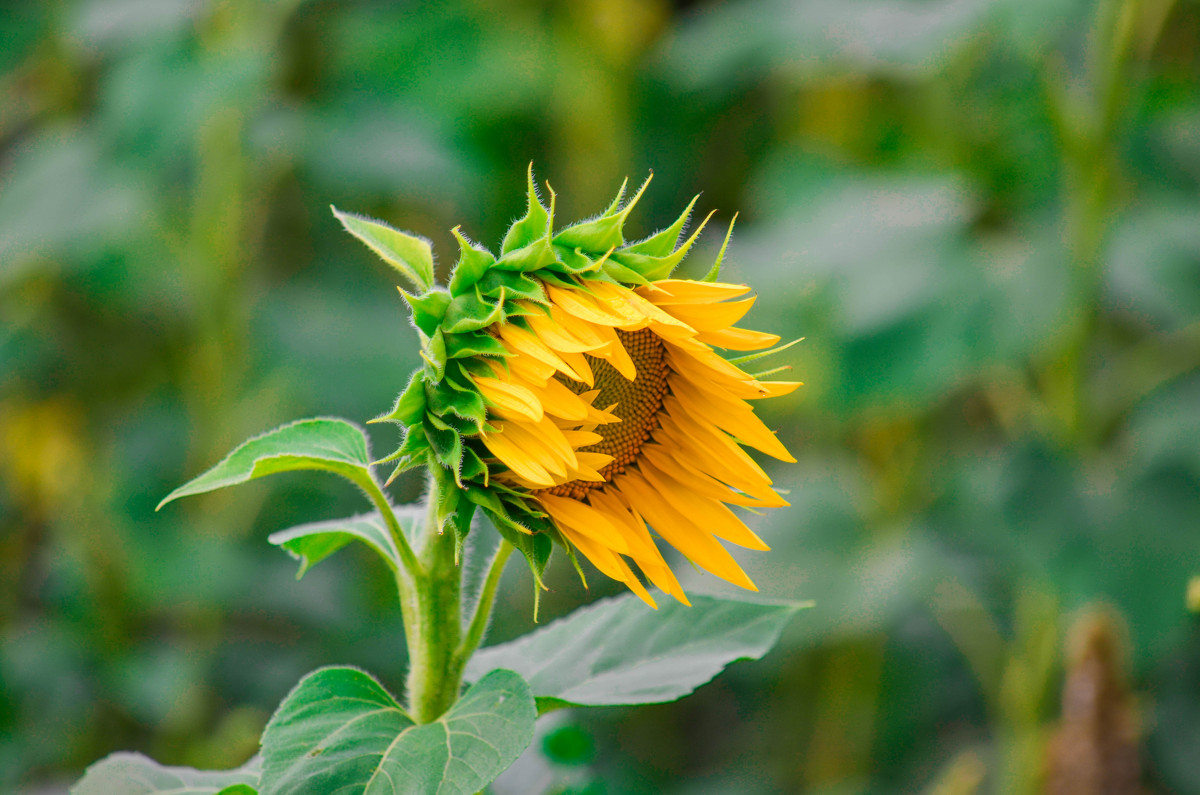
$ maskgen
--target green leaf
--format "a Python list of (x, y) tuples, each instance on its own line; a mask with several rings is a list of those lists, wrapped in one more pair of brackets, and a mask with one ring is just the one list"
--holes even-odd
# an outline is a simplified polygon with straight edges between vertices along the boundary
[(261, 760), (257, 755), (238, 769), (224, 771), (200, 771), (189, 768), (164, 766), (141, 754), (119, 751), (90, 766), (85, 775), (70, 791), (71, 795), (189, 795), (257, 795)]
[(481, 679), (439, 720), (417, 726), (395, 700), (375, 679), (355, 668), (324, 668), (305, 677), (281, 704), (263, 734), (263, 795), (336, 792), (390, 795), (467, 795), (481, 790), (512, 764), (532, 740), (536, 709), (528, 685), (512, 671), (494, 671)]
[[(354, 540), (361, 540), (378, 553), (393, 571), (398, 571), (402, 566), (400, 558), (386, 525), (378, 511), (366, 514), (341, 519), (307, 523), (273, 533), (267, 538), (270, 543), (281, 547), (301, 561), (297, 579), (322, 560)], [(405, 516), (414, 516), (414, 511), (423, 511), (422, 506), (406, 510), (402, 505), (394, 510), (404, 527)]]
[(335, 418), (317, 418), (297, 421), (246, 441), (215, 466), (196, 478), (175, 489), (159, 504), (158, 508), (180, 497), (208, 492), (279, 472), (302, 470), (323, 470), (342, 475), (364, 488), (371, 486), (370, 461), (367, 439), (362, 429), (347, 421)]
[(774, 646), (788, 620), (807, 603), (774, 604), (693, 595), (691, 608), (671, 600), (653, 612), (631, 594), (592, 604), (510, 643), (480, 650), (467, 665), (467, 680), (478, 679), (496, 667), (514, 670), (524, 676), (542, 707), (569, 704), (587, 706), (658, 703), (676, 700), (712, 679), (731, 662), (741, 659), (758, 659)]
[(343, 212), (331, 206), (333, 213), (346, 229), (378, 255), (416, 285), (421, 292), (427, 292), (434, 284), (434, 266), (431, 244), (425, 238), (400, 231), (381, 221), (356, 214)]

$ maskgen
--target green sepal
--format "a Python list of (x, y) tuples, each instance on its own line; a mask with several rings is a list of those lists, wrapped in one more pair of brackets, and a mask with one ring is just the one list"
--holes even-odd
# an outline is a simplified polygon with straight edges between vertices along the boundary
[(653, 257), (662, 257), (671, 254), (678, 244), (681, 235), (699, 198), (698, 194), (691, 201), (675, 222), (668, 227), (642, 240), (632, 244), (622, 249), (623, 253), (637, 254)]
[(574, 275), (587, 273), (598, 269), (600, 263), (588, 257), (579, 247), (569, 248), (561, 245), (557, 250), (558, 256), (557, 260), (546, 267), (548, 271), (564, 274)]
[(434, 266), (431, 243), (426, 238), (400, 231), (381, 221), (357, 214), (343, 212), (332, 206), (333, 213), (347, 231), (360, 240), (385, 261), (415, 284), (420, 292), (424, 293), (434, 285)]
[(735, 357), (729, 358), (729, 362), (740, 367), (743, 364), (770, 356), (786, 350), (803, 341), (806, 337), (800, 337), (790, 342), (779, 345), (766, 350), (759, 351)]
[(457, 474), (460, 470), (462, 454), (462, 435), (441, 418), (431, 412), (426, 412), (423, 427), (435, 459), (440, 465), (452, 470)]
[(512, 519), (503, 511), (497, 512), (480, 505), (501, 536), (506, 540), (524, 556), (535, 581), (537, 589), (545, 589), (543, 575), (553, 550), (553, 542), (546, 534), (527, 532), (528, 528), (523, 528)]
[(514, 222), (504, 237), (501, 248), (502, 257), (525, 247), (537, 240), (548, 237), (550, 230), (550, 213), (538, 198), (531, 163), (527, 172), (527, 195), (528, 203), (526, 215)]
[(610, 256), (604, 263), (601, 269), (601, 274), (616, 283), (627, 284), (648, 285), (650, 282), (639, 273), (617, 262)]
[(607, 251), (624, 244), (623, 229), (625, 221), (647, 188), (652, 178), (653, 174), (650, 174), (634, 196), (621, 208), (617, 210), (625, 189), (624, 182), (616, 199), (604, 214), (596, 218), (574, 224), (558, 232), (553, 239), (554, 245), (569, 249), (581, 248), (588, 251), (599, 252)]
[(451, 294), (456, 296), (463, 293), (480, 280), (495, 261), (495, 257), (483, 247), (477, 246), (463, 236), (460, 231), (460, 227), (455, 227), (452, 232), (460, 246), (460, 256), (452, 272), (449, 287)]
[[(457, 512), (462, 493), (457, 471), (453, 471), (440, 467), (435, 467), (431, 470), (436, 482), (434, 512), (434, 518), (436, 525), (436, 531), (440, 534), (444, 532), (448, 519)], [(456, 532), (456, 559), (463, 539), (458, 537)]]
[(473, 519), (477, 509), (476, 504), (466, 499), (460, 499), (456, 513), (448, 518), (447, 525), (455, 532), (456, 544), (456, 562), (460, 562), (462, 555), (462, 546), (470, 532)]
[(486, 416), (486, 408), (482, 397), (478, 392), (456, 389), (449, 386), (445, 380), (440, 385), (426, 384), (426, 392), (428, 409), (445, 421), (452, 415), (468, 421), (472, 433), (480, 433)]
[(517, 318), (529, 316), (537, 314), (542, 315), (546, 314), (543, 308), (537, 306), (523, 305), (517, 302), (509, 302), (505, 310), (506, 320), (511, 321)]
[(479, 356), (506, 357), (511, 355), (507, 348), (497, 339), (486, 333), (477, 333), (455, 334), (444, 334), (447, 357), (451, 360)]
[(486, 489), (490, 480), (490, 473), (487, 465), (475, 449), (469, 443), (464, 443), (461, 476), (462, 481), (481, 482)]
[(494, 491), (468, 483), (464, 486), (464, 492), (467, 498), (472, 502), (487, 511), (499, 513), (504, 513), (505, 511), (499, 497)]
[(393, 422), (407, 427), (418, 424), (423, 416), (426, 406), (426, 395), (424, 374), (422, 370), (415, 370), (412, 375), (406, 387), (397, 398), (392, 410), (388, 413), (375, 418), (369, 423), (384, 422)]
[(411, 457), (429, 452), (431, 448), (425, 434), (423, 423), (412, 426), (406, 429), (402, 443), (394, 452), (383, 458), (372, 462), (372, 465), (379, 465), (393, 462), (406, 457)]
[(454, 298), (446, 311), (442, 324), (442, 330), (447, 333), (461, 333), (481, 330), (504, 320), (504, 289), (502, 286), (499, 297), (489, 300), (480, 295), (477, 289), (472, 289)]
[(486, 422), (481, 422), (471, 419), (461, 417), (454, 413), (446, 413), (439, 418), (451, 429), (466, 437), (471, 437), (479, 435), (484, 430), (488, 428)]
[(516, 299), (527, 300), (542, 304), (548, 304), (544, 289), (539, 280), (518, 271), (510, 271), (492, 267), (477, 285), (481, 294), (486, 297), (496, 297), (503, 291), (509, 301)]
[(650, 256), (625, 249), (615, 252), (611, 258), (639, 273), (647, 280), (654, 281), (668, 278), (672, 272), (683, 259), (699, 237), (712, 213), (710, 213), (687, 240), (670, 254), (665, 256)]
[(542, 237), (521, 248), (502, 255), (494, 264), (493, 268), (503, 270), (528, 273), (552, 266), (557, 260), (555, 248), (551, 244), (548, 238)]
[(624, 244), (623, 231), (624, 214), (602, 216), (567, 227), (554, 236), (553, 243), (563, 250), (585, 249), (591, 251), (605, 251)]
[(611, 215), (619, 211), (628, 185), (628, 176), (622, 182), (614, 199), (601, 215), (607, 216)]
[(549, 285), (562, 287), (570, 289), (579, 289), (580, 285), (577, 281), (568, 276), (557, 274), (547, 270), (538, 274), (538, 276), (545, 284)]
[(439, 326), (432, 335), (422, 340), (422, 346), (420, 354), (425, 363), (424, 371), (428, 382), (437, 383), (443, 378), (447, 361), (447, 354), (443, 330)]
[(704, 282), (716, 282), (720, 276), (720, 272), (726, 250), (732, 235), (733, 229), (737, 219), (737, 213), (735, 213), (732, 219), (721, 247), (711, 268), (700, 280)]
[(433, 460), (432, 450), (423, 427), (416, 427), (409, 430), (400, 448), (394, 453), (378, 463), (396, 461), (396, 465), (383, 485), (388, 486), (403, 472), (419, 467), (434, 467), (439, 465)]
[(414, 325), (427, 336), (432, 337), (441, 323), (452, 300), (451, 295), (443, 289), (439, 288), (430, 291), (420, 296), (415, 296), (409, 293), (402, 288), (398, 288), (400, 293), (409, 306)]

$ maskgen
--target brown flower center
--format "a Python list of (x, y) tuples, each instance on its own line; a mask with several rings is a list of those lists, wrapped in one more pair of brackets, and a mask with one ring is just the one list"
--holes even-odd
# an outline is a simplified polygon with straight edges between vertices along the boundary
[[(594, 431), (604, 438), (597, 444), (582, 448), (579, 452), (593, 452), (611, 455), (615, 459), (598, 472), (608, 482), (636, 460), (643, 445), (658, 426), (657, 416), (668, 388), (667, 379), (669, 373), (665, 348), (660, 338), (648, 329), (630, 332), (617, 329), (617, 334), (636, 370), (636, 377), (631, 382), (605, 360), (585, 354), (595, 376), (595, 387), (560, 376), (561, 382), (577, 394), (594, 389), (599, 390), (592, 403), (602, 410), (614, 405), (610, 412), (621, 418), (621, 422), (600, 425)], [(576, 480), (545, 490), (549, 494), (577, 499), (584, 498), (588, 489), (602, 487), (604, 483)]]

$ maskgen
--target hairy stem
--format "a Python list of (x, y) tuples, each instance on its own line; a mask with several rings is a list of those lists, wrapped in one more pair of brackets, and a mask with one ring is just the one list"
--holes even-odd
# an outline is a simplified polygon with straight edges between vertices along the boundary
[(417, 723), (426, 723), (437, 719), (457, 700), (461, 684), (461, 666), (457, 665), (455, 652), (462, 636), (461, 609), (461, 571), (455, 560), (455, 540), (452, 533), (438, 533), (435, 509), (438, 503), (437, 482), (431, 478), (428, 513), (421, 532), (422, 538), (419, 560), (421, 572), (416, 581), (415, 616), (405, 616), (410, 662), (407, 686), (410, 714)]
[(514, 549), (510, 543), (502, 539), (490, 564), (486, 578), (481, 588), (477, 602), (465, 635), (456, 652), (456, 663), (460, 672), (482, 641), (489, 621), (498, 587), (505, 565)]

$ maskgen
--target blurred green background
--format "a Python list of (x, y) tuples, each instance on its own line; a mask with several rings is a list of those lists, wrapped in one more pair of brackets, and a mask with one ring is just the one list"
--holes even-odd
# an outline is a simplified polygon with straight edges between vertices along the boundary
[[(354, 2), (347, 0), (17, 0), (0, 9), (0, 792), (59, 793), (91, 762), (116, 749), (139, 749), (165, 763), (220, 767), (242, 762), (273, 707), (305, 671), (330, 662), (362, 665), (398, 691), (405, 655), (387, 572), (365, 552), (351, 548), (295, 583), (295, 564), (264, 541), (270, 530), (363, 509), (353, 489), (318, 475), (290, 475), (153, 511), (158, 499), (246, 437), (298, 417), (332, 413), (361, 422), (387, 409), (418, 357), (392, 272), (339, 229), (328, 205), (365, 212), (432, 238), (443, 275), (453, 259), (452, 225), (493, 246), (521, 209), (526, 164), (556, 187), (560, 219), (602, 210), (623, 177), (656, 176), (633, 222), (636, 235), (667, 225), (693, 194), (722, 221), (741, 211), (726, 277), (754, 285), (761, 296), (748, 325), (808, 339), (783, 356), (808, 387), (763, 409), (802, 462), (772, 469), (795, 505), (752, 520), (774, 551), (738, 555), (767, 596), (817, 600), (763, 662), (738, 664), (698, 694), (675, 705), (557, 715), (549, 738), (496, 787), (498, 792), (723, 793), (1036, 792), (1064, 681), (1063, 641), (1080, 612), (1102, 606), (1116, 617), (1139, 717), (1136, 741), (1148, 790), (1200, 794), (1200, 630), (1184, 596), (1200, 562), (1200, 5), (1194, 0), (746, 0), (670, 4), (661, 0)], [(493, 639), (511, 638), (531, 628), (532, 587), (523, 565), (508, 569)], [(542, 621), (615, 589), (595, 576), (589, 594), (560, 557), (551, 568)], [(717, 580), (687, 573), (687, 588), (717, 593)], [(376, 451), (390, 450), (396, 431), (373, 426)], [(720, 235), (683, 270), (702, 273)], [(419, 481), (396, 483), (396, 499), (417, 498)]]

